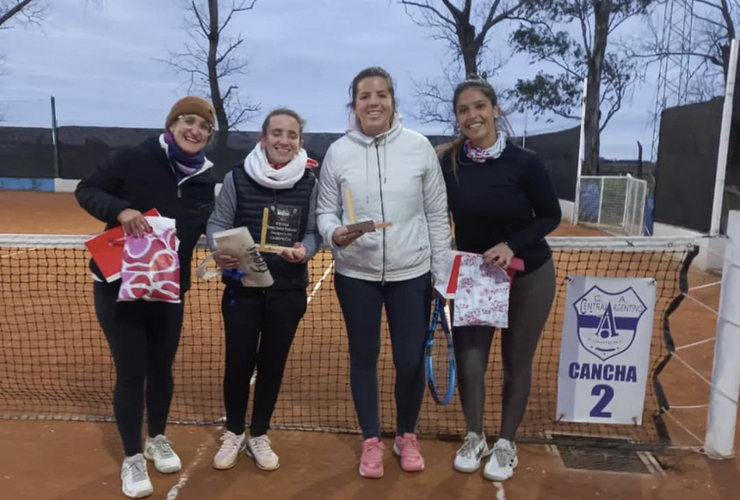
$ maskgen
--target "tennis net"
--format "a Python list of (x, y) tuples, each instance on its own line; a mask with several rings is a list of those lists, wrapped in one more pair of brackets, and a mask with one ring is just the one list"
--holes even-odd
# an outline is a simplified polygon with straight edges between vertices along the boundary
[[(623, 439), (638, 443), (661, 443), (668, 438), (660, 418), (662, 393), (657, 375), (667, 359), (666, 341), (670, 341), (670, 313), (680, 304), (689, 266), (698, 249), (696, 240), (612, 237), (550, 238), (557, 269), (557, 295), (535, 359), (530, 403), (517, 439), (548, 441), (553, 434)], [(112, 420), (112, 396), (114, 369), (107, 345), (95, 317), (85, 236), (0, 235), (0, 418), (19, 418), (103, 421)], [(578, 274), (621, 277), (649, 277), (657, 279), (657, 297), (650, 361), (655, 380), (648, 384), (642, 426), (592, 425), (557, 422), (556, 411), (557, 375), (567, 276)], [(331, 253), (322, 251), (310, 263), (309, 305), (291, 351), (272, 425), (276, 428), (346, 432), (359, 432), (350, 391), (347, 341), (341, 311), (334, 292)], [(218, 280), (205, 281), (195, 278), (187, 297), (184, 327), (175, 367), (175, 392), (169, 419), (175, 423), (214, 424), (223, 422), (222, 386), (224, 345), (220, 300), (223, 286)], [(449, 405), (438, 406), (427, 393), (417, 429), (423, 435), (461, 435), (465, 428), (457, 391)], [(394, 375), (387, 328), (384, 320), (379, 371), (381, 422), (384, 433), (395, 431)], [(501, 415), (501, 356), (498, 336), (492, 349), (487, 378), (485, 425), (492, 436), (499, 427)], [(205, 248), (197, 249), (195, 263), (206, 257)]]

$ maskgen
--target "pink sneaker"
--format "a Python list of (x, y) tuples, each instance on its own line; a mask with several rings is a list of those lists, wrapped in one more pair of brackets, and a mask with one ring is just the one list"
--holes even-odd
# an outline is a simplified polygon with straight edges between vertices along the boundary
[(422, 471), (424, 468), (424, 460), (420, 453), (420, 446), (415, 435), (411, 433), (406, 433), (401, 436), (396, 436), (393, 449), (395, 454), (400, 456), (400, 463), (401, 467), (404, 471), (411, 472)]
[(376, 437), (364, 440), (363, 445), (363, 449), (359, 467), (359, 473), (362, 477), (369, 478), (381, 478), (383, 475), (383, 451), (385, 447), (381, 441)]

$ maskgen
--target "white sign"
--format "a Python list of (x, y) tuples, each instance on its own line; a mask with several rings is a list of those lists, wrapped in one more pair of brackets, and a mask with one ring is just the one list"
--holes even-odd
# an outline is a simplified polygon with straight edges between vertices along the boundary
[(557, 421), (641, 425), (648, 372), (655, 306), (656, 282), (653, 278), (614, 278), (583, 276), (571, 276), (568, 280), (558, 378)]

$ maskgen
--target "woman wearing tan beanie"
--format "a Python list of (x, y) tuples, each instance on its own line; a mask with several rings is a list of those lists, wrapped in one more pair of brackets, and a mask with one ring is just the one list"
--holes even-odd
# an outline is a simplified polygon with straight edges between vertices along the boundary
[[(188, 96), (176, 102), (165, 119), (165, 131), (157, 137), (150, 138), (135, 146), (122, 148), (114, 152), (81, 180), (75, 192), (79, 204), (89, 213), (106, 224), (106, 229), (121, 225), (126, 234), (139, 236), (151, 229), (142, 213), (156, 208), (163, 217), (175, 219), (179, 246), (181, 301), (177, 303), (137, 301), (117, 302), (121, 280), (107, 282), (96, 265), (91, 261), (94, 283), (94, 300), (97, 317), (109, 345), (116, 368), (116, 381), (113, 399), (114, 411), (125, 454), (121, 472), (123, 494), (132, 498), (146, 497), (153, 492), (145, 458), (152, 460), (159, 473), (173, 473), (180, 470), (181, 462), (164, 433), (173, 391), (172, 365), (178, 347), (183, 317), (184, 297), (190, 286), (190, 272), (193, 250), (205, 227), (214, 203), (214, 180), (210, 172), (212, 165), (206, 158), (203, 150), (213, 136), (215, 117), (214, 107), (207, 101), (195, 96)], [(147, 409), (148, 433), (144, 448), (141, 439), (145, 400)]]

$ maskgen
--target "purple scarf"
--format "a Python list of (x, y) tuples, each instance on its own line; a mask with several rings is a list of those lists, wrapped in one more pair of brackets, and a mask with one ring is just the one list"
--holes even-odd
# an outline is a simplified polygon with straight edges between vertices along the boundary
[(165, 142), (168, 146), (167, 151), (170, 162), (176, 167), (175, 172), (178, 182), (183, 178), (194, 174), (200, 170), (205, 165), (205, 152), (202, 150), (194, 155), (190, 155), (184, 152), (177, 144), (171, 133), (165, 133), (164, 138)]

